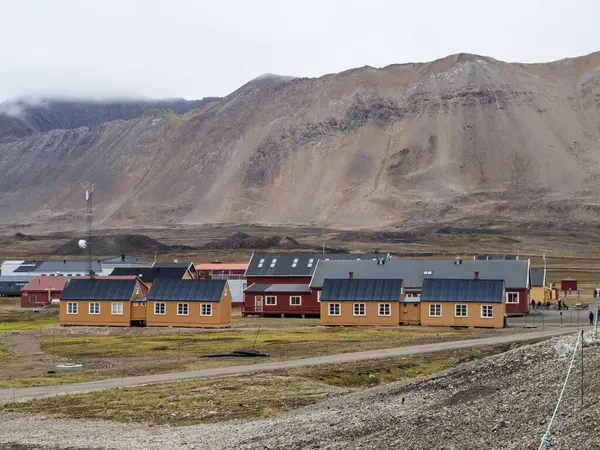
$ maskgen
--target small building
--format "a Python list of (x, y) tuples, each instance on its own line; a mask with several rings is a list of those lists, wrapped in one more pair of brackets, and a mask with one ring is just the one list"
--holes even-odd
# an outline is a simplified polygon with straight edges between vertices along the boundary
[(141, 268), (129, 268), (119, 267), (114, 269), (112, 275), (115, 276), (134, 276), (139, 278), (150, 289), (155, 280), (160, 279), (191, 279), (193, 278), (191, 273), (187, 267), (173, 267), (165, 268), (161, 267)]
[[(269, 284), (255, 283), (245, 289), (246, 300), (243, 313), (244, 316), (258, 314), (268, 316), (278, 315), (282, 317), (286, 315), (298, 315), (302, 317), (318, 316), (320, 312), (319, 304), (313, 295), (311, 290), (307, 284)], [(247, 302), (249, 296), (253, 301)]]
[(546, 276), (546, 269), (542, 268), (532, 268), (530, 271), (530, 299), (537, 301), (535, 302), (541, 301), (543, 302), (554, 299), (553, 291), (551, 287), (547, 285)]
[(14, 276), (10, 275), (4, 276), (3, 274), (0, 278), (0, 297), (16, 297), (21, 295), (21, 289), (27, 285), (33, 278), (28, 276)]
[(150, 290), (148, 298), (147, 326), (156, 326), (201, 327), (208, 328), (221, 328), (230, 326), (232, 313), (231, 295), (226, 280), (157, 279)]
[(400, 304), (403, 294), (403, 281), (399, 279), (349, 279), (326, 279), (322, 288), (320, 306), (321, 310), (320, 321), (322, 325), (372, 325), (398, 326), (400, 319)]
[(143, 259), (128, 255), (123, 254), (123, 255), (102, 260), (101, 261), (102, 266), (103, 270), (111, 274), (113, 270), (118, 267), (131, 268), (140, 268), (151, 267), (152, 263)]
[(423, 281), (421, 300), (421, 326), (472, 327), (503, 328), (505, 323), (505, 293), (504, 280), (460, 279), (442, 279), (430, 278)]
[(189, 272), (191, 279), (197, 279), (197, 273), (193, 262), (180, 262), (176, 260), (172, 262), (156, 262), (151, 265), (154, 268), (171, 269), (176, 268), (182, 269), (181, 268), (187, 269), (185, 270)]
[(420, 297), (413, 296), (409, 297), (404, 295), (400, 302), (400, 312), (399, 323), (407, 325), (411, 324), (414, 325), (419, 325), (421, 320), (421, 304)]
[(578, 289), (578, 283), (577, 279), (569, 277), (561, 280), (561, 291), (569, 293), (572, 292), (576, 292)]
[(20, 290), (22, 307), (41, 307), (50, 305), (53, 299), (60, 299), (63, 290), (69, 278), (68, 277), (40, 276), (31, 281)]
[(149, 290), (136, 276), (128, 279), (114, 279), (106, 277), (93, 277), (91, 278), (72, 278), (67, 281), (61, 295), (59, 316), (61, 325), (110, 326), (121, 326), (144, 325), (146, 320), (146, 298)]
[(244, 275), (248, 266), (248, 263), (230, 263), (215, 262), (211, 263), (196, 264), (195, 269), (198, 275), (198, 279), (212, 279), (216, 280), (219, 279), (234, 280), (245, 279)]

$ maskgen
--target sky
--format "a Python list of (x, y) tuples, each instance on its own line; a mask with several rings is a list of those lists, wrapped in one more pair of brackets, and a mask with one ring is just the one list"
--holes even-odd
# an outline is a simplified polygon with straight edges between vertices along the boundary
[(304, 77), (315, 77), (366, 65), (381, 67), (396, 63), (429, 61), (459, 52), (475, 53), (506, 61), (541, 62), (583, 55), (600, 50), (600, 0), (509, 0), (497, 1), (467, 0), (305, 0), (292, 2), (277, 0), (0, 0), (0, 101), (23, 96), (113, 98), (117, 97), (186, 98), (191, 99), (228, 94), (255, 77), (265, 73)]

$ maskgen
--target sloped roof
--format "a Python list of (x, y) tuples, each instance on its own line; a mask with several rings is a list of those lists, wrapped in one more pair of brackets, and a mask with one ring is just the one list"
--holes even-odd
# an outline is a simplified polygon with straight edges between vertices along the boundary
[(298, 252), (296, 253), (254, 253), (252, 256), (245, 274), (249, 276), (312, 276), (319, 261), (332, 260), (373, 260), (390, 257), (387, 253), (321, 253), (314, 253)]
[(125, 301), (130, 300), (134, 292), (137, 282), (135, 279), (118, 279), (96, 278), (70, 278), (63, 289), (61, 296), (61, 300), (116, 300)]
[(148, 301), (191, 301), (214, 302), (219, 302), (226, 284), (227, 280), (204, 280), (182, 279), (157, 279), (153, 284), (148, 295)]
[(125, 255), (117, 256), (101, 260), (101, 263), (114, 264), (122, 263), (139, 264), (150, 264), (150, 262), (133, 256)]
[(157, 262), (152, 265), (153, 268), (185, 268), (190, 270), (194, 270), (194, 266), (193, 262)]
[(112, 275), (131, 275), (139, 277), (144, 282), (152, 282), (157, 279), (182, 279), (185, 275), (187, 271), (187, 267), (173, 268), (152, 267), (148, 268), (122, 267), (118, 267), (113, 270)]
[[(26, 273), (31, 272), (52, 274), (59, 273), (63, 274), (70, 273), (84, 273), (88, 272), (88, 262), (83, 260), (64, 260), (62, 261), (27, 261), (14, 271), (16, 272), (22, 272)], [(95, 272), (102, 272), (102, 265), (97, 261), (92, 261), (92, 270)]]
[(371, 279), (404, 279), (404, 288), (420, 288), (426, 278), (473, 279), (475, 271), (479, 272), (480, 279), (501, 279), (505, 280), (507, 288), (523, 289), (528, 288), (529, 276), (529, 260), (463, 260), (461, 264), (456, 264), (457, 260), (389, 260), (379, 266), (376, 261), (323, 261), (319, 263), (310, 284), (311, 288), (321, 288), (325, 279), (329, 278), (334, 279), (349, 278), (349, 272), (353, 272), (354, 278)]
[(421, 302), (437, 301), (442, 302), (474, 302), (497, 303), (503, 303), (504, 299), (504, 280), (444, 279), (434, 279), (424, 279), (421, 296)]
[(541, 268), (534, 268), (530, 269), (530, 283), (532, 287), (538, 287), (545, 286), (545, 269)]
[(321, 301), (400, 301), (400, 297), (402, 293), (403, 279), (326, 279), (321, 294)]
[(49, 289), (52, 291), (62, 291), (70, 277), (41, 276), (39, 276), (29, 282), (26, 286), (21, 289), (21, 291), (44, 291)]
[(282, 293), (291, 292), (311, 293), (311, 290), (308, 284), (263, 284), (255, 283), (250, 286), (246, 288), (244, 292), (253, 293), (265, 292), (266, 293), (272, 292), (273, 293), (278, 292)]
[(246, 270), (248, 266), (248, 263), (202, 263), (194, 265), (197, 271), (220, 270)]

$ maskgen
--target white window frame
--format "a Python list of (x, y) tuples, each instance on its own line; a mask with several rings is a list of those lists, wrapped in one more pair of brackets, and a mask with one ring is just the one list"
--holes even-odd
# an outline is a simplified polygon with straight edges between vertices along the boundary
[(317, 301), (320, 302), (321, 302), (321, 292), (323, 291), (317, 291)]
[(309, 259), (309, 260), (307, 264), (307, 268), (311, 268), (312, 267), (314, 262), (314, 258), (313, 258)]
[[(162, 316), (166, 315), (166, 303), (164, 302), (158, 302), (154, 303), (154, 315), (162, 315)], [(162, 310), (162, 312), (159, 311)], [(157, 311), (158, 309), (158, 313)]]
[[(486, 319), (493, 319), (494, 317), (494, 306), (492, 305), (481, 305), (481, 318)], [(488, 307), (490, 311), (491, 309), (491, 315), (490, 315), (486, 312), (485, 316), (484, 313), (484, 311), (488, 311)]]
[[(455, 304), (454, 307), (454, 316), (457, 318), (463, 318), (468, 317), (468, 304)], [(459, 307), (461, 307), (460, 315), (459, 313)], [(464, 314), (462, 314), (463, 307), (464, 307)]]
[(300, 258), (296, 258), (293, 260), (292, 267), (293, 268), (297, 267), (297, 266), (299, 259)]
[[(379, 303), (378, 306), (378, 315), (381, 317), (390, 317), (391, 315), (391, 303)], [(387, 312), (386, 314), (386, 310), (387, 308)], [(382, 311), (383, 308), (383, 313)]]
[(67, 305), (67, 314), (70, 315), (77, 315), (78, 313), (78, 302), (68, 302)]
[(277, 262), (277, 258), (273, 258), (270, 264), (270, 268), (275, 268)]
[[(517, 292), (511, 291), (513, 292), (506, 292), (506, 303), (509, 304), (519, 304), (520, 297), (518, 292)], [(517, 301), (509, 301), (510, 295), (512, 294), (516, 295)]]
[[(277, 296), (265, 296), (265, 306), (276, 306), (277, 304)], [(274, 299), (273, 303), (269, 301), (270, 299)]]
[(260, 259), (258, 266), (260, 268), (262, 268), (264, 264), (265, 260), (263, 257), (262, 259)]
[[(442, 317), (443, 312), (442, 311), (442, 304), (430, 304), (428, 314), (429, 312), (429, 317)], [(439, 314), (437, 314), (437, 307), (439, 307)], [(433, 310), (433, 315), (432, 313)]]
[[(123, 302), (114, 302), (112, 303), (111, 304), (111, 315), (123, 315)], [(115, 312), (115, 311), (115, 306), (117, 310), (117, 312)], [(120, 309), (120, 313), (119, 311)]]
[[(341, 316), (341, 304), (339, 303), (330, 303), (328, 306), (328, 315), (331, 316)], [(337, 312), (336, 314), (336, 310), (337, 308)]]
[[(366, 316), (366, 303), (353, 303), (353, 316)], [(362, 309), (362, 314), (361, 312)]]
[[(301, 306), (302, 304), (302, 297), (300, 296), (290, 296), (289, 299), (289, 305), (292, 306)], [(294, 300), (292, 299), (298, 299), (298, 303), (293, 303)]]
[(37, 295), (30, 295), (29, 298), (29, 303), (37, 303)]
[(177, 316), (189, 316), (189, 303), (177, 303), (177, 313), (176, 311)]
[[(88, 314), (91, 315), (99, 315), (101, 306), (100, 307), (100, 302), (90, 302), (88, 305)], [(92, 309), (92, 307), (93, 305), (97, 305), (97, 312), (93, 312)]]
[(200, 306), (200, 316), (205, 316), (207, 317), (212, 316), (212, 312), (213, 310), (212, 306), (214, 305), (210, 304), (202, 303)]

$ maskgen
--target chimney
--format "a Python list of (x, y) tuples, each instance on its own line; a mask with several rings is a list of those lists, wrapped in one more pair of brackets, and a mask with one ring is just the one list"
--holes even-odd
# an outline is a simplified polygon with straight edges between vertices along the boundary
[(63, 259), (63, 263), (66, 264), (66, 259)]
[(354, 272), (349, 272), (349, 278), (350, 280), (354, 279)]
[(125, 254), (121, 255), (121, 261), (124, 262), (125, 260), (125, 255), (123, 255)]
[(474, 273), (474, 278), (475, 280), (479, 280), (479, 273), (480, 272), (476, 271)]

